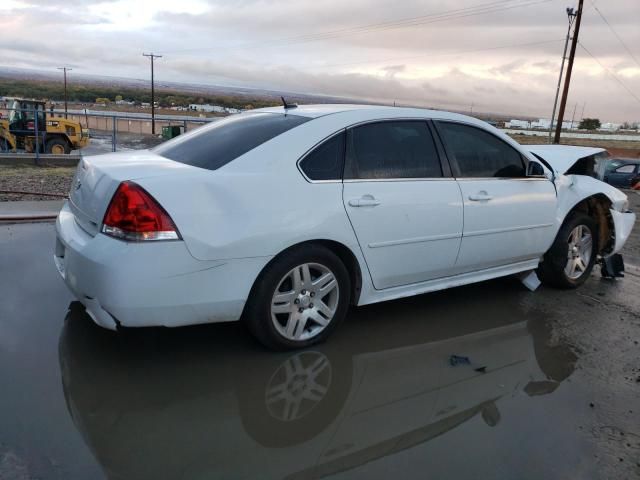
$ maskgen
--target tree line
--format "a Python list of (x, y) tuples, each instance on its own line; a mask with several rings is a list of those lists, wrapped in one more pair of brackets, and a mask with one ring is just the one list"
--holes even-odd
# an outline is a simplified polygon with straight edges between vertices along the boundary
[[(187, 93), (169, 89), (156, 88), (155, 101), (161, 107), (184, 106), (206, 103), (231, 108), (258, 108), (277, 105), (279, 102), (260, 97)], [(68, 98), (69, 102), (93, 104), (97, 98), (106, 99), (114, 102), (116, 98), (131, 101), (137, 104), (151, 102), (151, 94), (148, 88), (122, 87), (75, 83), (67, 85)], [(0, 78), (0, 96), (31, 98), (50, 101), (61, 102), (64, 97), (64, 87), (60, 82), (37, 80), (20, 80)]]

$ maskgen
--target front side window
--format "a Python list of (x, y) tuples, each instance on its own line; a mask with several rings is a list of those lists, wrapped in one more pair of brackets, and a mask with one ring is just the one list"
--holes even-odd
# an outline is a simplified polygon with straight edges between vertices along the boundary
[(635, 165), (631, 164), (627, 165), (625, 165), (620, 167), (615, 170), (616, 173), (633, 173), (635, 170)]
[(437, 151), (431, 133), (425, 121), (387, 121), (359, 126), (348, 130), (344, 179), (383, 179), (406, 178), (435, 178), (442, 177), (442, 171)]
[(300, 167), (304, 174), (311, 180), (319, 181), (322, 180), (341, 180), (344, 160), (344, 149), (345, 133), (342, 132), (325, 141), (308, 153), (300, 163)]
[(231, 116), (177, 137), (162, 144), (151, 150), (156, 154), (181, 163), (211, 170), (216, 170), (253, 149), (285, 132), (310, 120), (310, 118), (297, 115), (293, 115), (266, 113), (248, 113)]
[(454, 157), (459, 169), (460, 177), (474, 177), (478, 178), (497, 177), (505, 178), (522, 177), (526, 175), (523, 159), (519, 152), (502, 140), (490, 133), (479, 128), (456, 123), (438, 122), (438, 129), (448, 150)]

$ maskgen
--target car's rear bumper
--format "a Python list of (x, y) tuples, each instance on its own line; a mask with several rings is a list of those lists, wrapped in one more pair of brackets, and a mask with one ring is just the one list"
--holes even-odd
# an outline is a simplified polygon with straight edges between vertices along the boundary
[(636, 217), (635, 213), (631, 212), (621, 212), (611, 209), (610, 212), (613, 220), (615, 232), (615, 241), (613, 250), (606, 256), (617, 253), (621, 250), (629, 237), (635, 223)]
[(240, 318), (245, 302), (254, 280), (270, 258), (266, 257), (212, 261), (199, 261), (191, 255), (182, 241), (169, 241), (138, 243), (127, 243), (102, 234), (91, 236), (78, 225), (66, 202), (56, 221), (57, 240), (54, 261), (63, 279), (73, 293), (85, 306), (89, 315), (98, 325), (114, 330), (118, 325), (135, 327), (146, 326), (177, 326), (213, 322), (232, 321)]

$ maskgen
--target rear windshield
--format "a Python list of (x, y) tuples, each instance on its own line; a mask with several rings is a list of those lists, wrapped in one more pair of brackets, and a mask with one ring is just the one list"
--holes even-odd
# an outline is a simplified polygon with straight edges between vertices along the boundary
[(310, 120), (310, 118), (294, 115), (266, 113), (246, 113), (232, 116), (205, 126), (166, 142), (151, 150), (155, 153), (169, 159), (182, 163), (211, 170), (217, 169), (260, 145), (289, 130)]

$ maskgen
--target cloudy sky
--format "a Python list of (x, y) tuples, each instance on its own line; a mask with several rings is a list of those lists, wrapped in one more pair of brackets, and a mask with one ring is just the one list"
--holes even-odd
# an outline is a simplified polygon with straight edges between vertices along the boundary
[[(158, 80), (249, 86), (446, 108), (550, 117), (567, 25), (566, 7), (577, 6), (577, 0), (323, 0), (100, 0), (0, 0), (0, 65), (53, 71), (59, 65), (73, 66), (75, 73), (147, 78), (148, 62), (140, 53), (152, 51), (164, 55), (156, 63)], [(577, 115), (593, 116), (612, 121), (640, 121), (640, 0), (585, 0), (585, 9), (567, 114), (570, 118), (577, 104)]]

